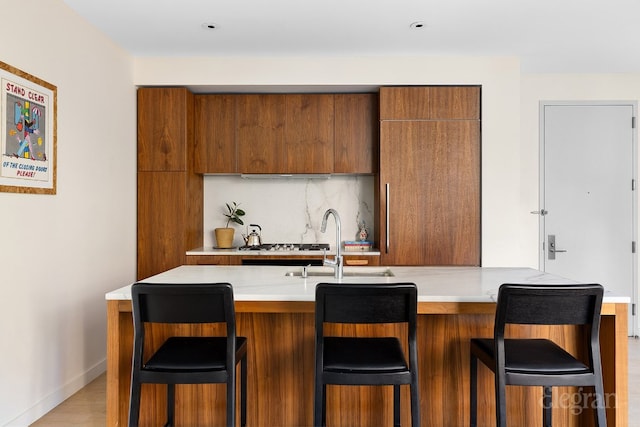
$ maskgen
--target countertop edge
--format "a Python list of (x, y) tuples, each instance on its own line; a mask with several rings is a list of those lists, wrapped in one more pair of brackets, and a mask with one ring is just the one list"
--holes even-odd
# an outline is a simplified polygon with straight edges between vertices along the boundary
[[(345, 272), (349, 269), (370, 273), (382, 269), (391, 269), (395, 275), (389, 277), (375, 276), (362, 276), (337, 279), (316, 276), (307, 278), (295, 277), (285, 274), (291, 267), (279, 266), (260, 266), (256, 267), (236, 266), (187, 266), (178, 267), (145, 279), (151, 283), (195, 283), (226, 282), (234, 284), (234, 297), (236, 301), (271, 302), (313, 302), (315, 298), (315, 288), (318, 283), (339, 281), (343, 284), (369, 282), (376, 283), (415, 282), (418, 286), (418, 303), (492, 303), (496, 302), (498, 287), (503, 283), (536, 283), (557, 284), (577, 282), (530, 268), (488, 267), (345, 267)], [(131, 283), (105, 294), (105, 300), (131, 300)], [(630, 297), (615, 294), (605, 290), (604, 303), (631, 303)]]

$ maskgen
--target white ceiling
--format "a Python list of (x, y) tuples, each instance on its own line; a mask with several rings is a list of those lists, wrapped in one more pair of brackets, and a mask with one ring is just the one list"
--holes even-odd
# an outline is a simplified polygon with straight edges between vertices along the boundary
[[(342, 56), (444, 55), (515, 56), (520, 57), (523, 72), (640, 72), (640, 0), (63, 0), (76, 12), (105, 33), (112, 40), (135, 56)], [(423, 22), (422, 29), (411, 29), (413, 22)], [(205, 29), (202, 24), (215, 23), (215, 30)]]

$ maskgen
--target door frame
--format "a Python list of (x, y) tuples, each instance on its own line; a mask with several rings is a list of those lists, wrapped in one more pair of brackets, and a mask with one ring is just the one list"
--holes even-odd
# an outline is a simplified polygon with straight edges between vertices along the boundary
[(640, 249), (638, 243), (638, 199), (637, 195), (638, 179), (637, 171), (638, 161), (637, 138), (638, 138), (637, 123), (638, 101), (593, 101), (589, 100), (571, 101), (551, 101), (541, 100), (539, 105), (539, 210), (531, 213), (537, 213), (539, 217), (538, 227), (539, 233), (539, 251), (538, 268), (542, 271), (544, 267), (546, 250), (544, 246), (546, 239), (544, 227), (545, 199), (544, 185), (545, 175), (545, 116), (544, 111), (546, 106), (628, 106), (632, 107), (632, 183), (633, 187), (632, 196), (632, 240), (635, 245), (635, 250), (632, 254), (632, 287), (631, 304), (628, 311), (633, 317), (632, 328), (628, 331), (630, 336), (637, 336), (640, 329), (639, 317), (637, 312), (639, 299), (638, 266), (638, 253)]

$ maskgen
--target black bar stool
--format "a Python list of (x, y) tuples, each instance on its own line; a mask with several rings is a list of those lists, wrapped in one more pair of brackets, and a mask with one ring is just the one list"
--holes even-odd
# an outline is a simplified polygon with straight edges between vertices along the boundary
[[(417, 289), (414, 283), (382, 284), (342, 284), (321, 283), (316, 286), (315, 321), (316, 338), (314, 420), (314, 426), (326, 426), (326, 384), (353, 385), (394, 385), (394, 426), (400, 426), (400, 385), (406, 384), (410, 385), (412, 427), (418, 427), (420, 423), (416, 333), (417, 321)], [(342, 337), (324, 336), (324, 322), (358, 324), (408, 323), (407, 336), (409, 359), (408, 364), (400, 340), (396, 337)]]
[[(234, 300), (232, 286), (228, 283), (194, 284), (161, 284), (135, 283), (132, 287), (132, 302), (134, 325), (134, 344), (129, 419), (129, 427), (137, 427), (139, 420), (141, 389), (143, 383), (167, 384), (167, 426), (174, 426), (175, 384), (226, 383), (227, 396), (226, 403), (226, 422), (228, 427), (235, 427), (236, 365), (241, 361), (241, 426), (246, 425), (246, 362), (247, 342), (246, 337), (236, 337)], [(226, 322), (226, 337), (181, 336), (169, 337), (147, 360), (143, 359), (145, 340), (145, 328), (148, 323), (193, 324)]]
[[(477, 423), (477, 365), (480, 360), (495, 374), (496, 426), (506, 427), (506, 385), (543, 386), (543, 416), (544, 426), (552, 426), (552, 386), (591, 386), (595, 387), (596, 411), (596, 426), (606, 427), (606, 420), (599, 340), (600, 315), (603, 293), (603, 287), (597, 284), (581, 285), (530, 285), (504, 284), (499, 288), (493, 339), (472, 338), (470, 344), (470, 425), (475, 427)], [(505, 328), (506, 324), (541, 325), (584, 325), (589, 329), (586, 334), (588, 362), (581, 361), (549, 339), (505, 338)]]

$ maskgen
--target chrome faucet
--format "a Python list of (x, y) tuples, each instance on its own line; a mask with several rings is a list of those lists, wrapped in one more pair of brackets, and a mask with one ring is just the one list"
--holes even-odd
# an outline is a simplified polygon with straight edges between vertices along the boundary
[(334, 277), (337, 279), (343, 279), (343, 258), (341, 252), (341, 223), (339, 215), (337, 211), (333, 209), (328, 209), (324, 214), (321, 227), (321, 231), (322, 233), (326, 232), (327, 222), (329, 215), (333, 214), (336, 224), (336, 255), (333, 261), (327, 259), (326, 250), (324, 251), (323, 260), (323, 266), (332, 266), (334, 269)]

